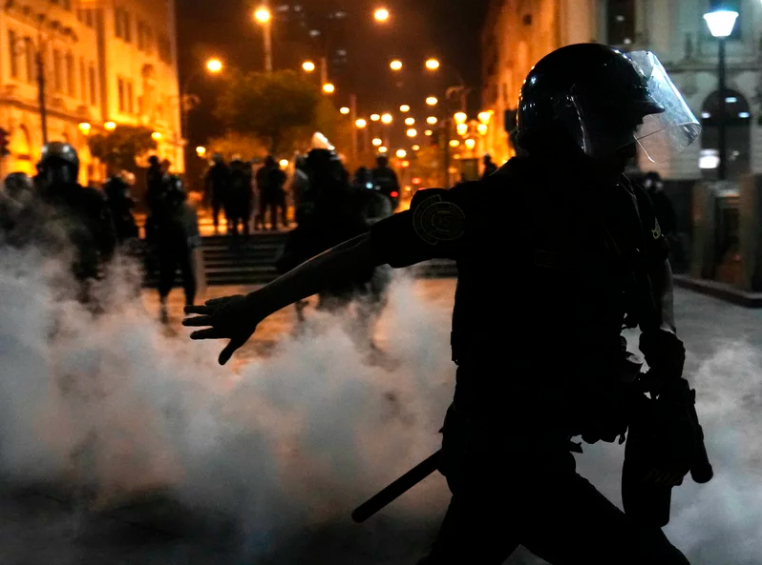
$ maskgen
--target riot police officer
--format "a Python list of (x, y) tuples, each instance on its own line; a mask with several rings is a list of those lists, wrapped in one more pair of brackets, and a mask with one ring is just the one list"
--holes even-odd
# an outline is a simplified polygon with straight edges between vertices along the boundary
[(28, 238), (35, 197), (35, 190), (31, 179), (27, 174), (20, 172), (15, 172), (7, 175), (3, 184), (3, 189), (0, 193), (0, 228), (5, 242), (18, 246), (23, 244)]
[(378, 165), (372, 171), (372, 177), (376, 190), (388, 198), (392, 205), (392, 209), (395, 210), (398, 208), (400, 200), (400, 185), (399, 180), (396, 174), (389, 164), (388, 158), (384, 155), (379, 155), (376, 160)]
[[(75, 277), (83, 283), (99, 278), (102, 267), (112, 258), (116, 242), (116, 237), (112, 218), (103, 193), (93, 188), (81, 186), (78, 182), (80, 163), (76, 150), (70, 144), (62, 142), (50, 142), (43, 147), (41, 158), (37, 166), (38, 173), (34, 180), (44, 209), (40, 227), (47, 235), (64, 236), (64, 240), (55, 241), (58, 245), (72, 244), (76, 252), (72, 267)], [(46, 236), (45, 241), (51, 243), (51, 238)], [(83, 293), (88, 294), (85, 288), (83, 284)]]
[[(518, 140), (527, 155), (513, 159), (487, 179), (444, 190), (418, 191), (409, 209), (375, 224), (368, 233), (341, 244), (248, 296), (228, 297), (186, 311), (202, 316), (185, 320), (187, 326), (208, 327), (191, 335), (193, 339), (231, 339), (218, 358), (222, 364), (251, 336), (260, 321), (281, 308), (325, 286), (381, 264), (403, 267), (436, 257), (456, 259), (459, 272), (452, 331), (453, 359), (458, 366), (455, 396), (445, 420), (440, 468), (454, 494), (441, 530), (424, 564), (501, 564), (520, 544), (552, 564), (631, 565), (646, 563), (685, 565), (687, 560), (657, 526), (624, 514), (576, 472), (571, 437), (582, 436), (585, 442), (614, 441), (627, 430), (632, 376), (625, 371), (621, 332), (626, 313), (634, 314), (642, 329), (640, 348), (650, 367), (663, 375), (663, 391), (682, 385), (683, 345), (676, 334), (672, 308), (672, 281), (666, 246), (647, 195), (630, 184), (622, 172), (640, 146), (654, 161), (683, 149), (696, 139), (701, 128), (656, 56), (647, 52), (623, 53), (599, 44), (579, 44), (558, 49), (536, 64), (522, 87), (519, 109)], [(682, 459), (663, 453), (651, 461), (655, 471), (675, 474), (670, 485), (679, 483), (692, 464), (693, 453), (680, 448)]]

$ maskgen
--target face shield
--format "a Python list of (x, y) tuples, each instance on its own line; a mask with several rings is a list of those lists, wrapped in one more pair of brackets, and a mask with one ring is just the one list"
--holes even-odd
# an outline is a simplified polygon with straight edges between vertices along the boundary
[(555, 112), (584, 153), (593, 158), (601, 158), (635, 142), (652, 162), (662, 162), (683, 151), (699, 137), (701, 126), (656, 56), (652, 52), (638, 51), (625, 55), (633, 65), (622, 65), (615, 75), (609, 76), (603, 73), (598, 84), (577, 84), (554, 99)]

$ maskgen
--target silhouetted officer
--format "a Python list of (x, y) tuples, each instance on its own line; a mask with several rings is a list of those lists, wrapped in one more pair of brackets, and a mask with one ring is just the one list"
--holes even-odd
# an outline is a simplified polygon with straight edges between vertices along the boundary
[(389, 168), (389, 162), (386, 156), (381, 155), (376, 158), (377, 166), (373, 169), (372, 174), (373, 181), (377, 190), (391, 201), (393, 210), (396, 210), (399, 205), (400, 197), (400, 184), (397, 176), (393, 169)]
[[(658, 525), (623, 513), (576, 472), (571, 437), (582, 436), (585, 442), (614, 441), (628, 429), (637, 364), (630, 363), (620, 335), (626, 314), (643, 329), (640, 347), (651, 369), (661, 376), (660, 397), (683, 387), (684, 346), (676, 335), (672, 309), (672, 281), (666, 246), (647, 195), (622, 176), (638, 145), (654, 160), (670, 157), (696, 140), (701, 128), (657, 58), (650, 52), (623, 53), (596, 43), (560, 48), (537, 63), (524, 83), (519, 104), (518, 141), (527, 156), (513, 159), (488, 178), (446, 190), (431, 189), (417, 192), (409, 209), (375, 224), (370, 231), (331, 249), (249, 296), (223, 299), (186, 311), (202, 317), (185, 321), (186, 326), (209, 327), (190, 336), (194, 339), (231, 339), (219, 357), (222, 364), (251, 336), (260, 321), (281, 308), (338, 281), (348, 281), (380, 264), (402, 268), (433, 258), (455, 259), (459, 268), (451, 340), (457, 371), (455, 396), (444, 423), (440, 468), (454, 493), (438, 538), (424, 564), (502, 564), (520, 544), (552, 564), (621, 565), (687, 565), (686, 557), (668, 541)], [(650, 454), (651, 473), (637, 479), (655, 485), (669, 474), (668, 485), (679, 484), (692, 466), (694, 430), (684, 426), (680, 405), (661, 404), (665, 438), (656, 443), (675, 447)]]
[(239, 158), (231, 160), (230, 171), (230, 187), (228, 199), (229, 217), (228, 215), (229, 228), (234, 236), (238, 236), (238, 223), (242, 223), (242, 230), (244, 237), (248, 238), (250, 227), (251, 217), (253, 206), (253, 192), (251, 168), (250, 164), (244, 162)]
[(122, 244), (128, 241), (137, 239), (139, 235), (139, 230), (132, 211), (135, 207), (135, 202), (130, 193), (130, 186), (124, 174), (120, 173), (109, 178), (104, 185), (104, 192), (106, 196), (108, 206), (114, 223), (115, 231), (118, 243)]
[[(230, 189), (230, 171), (220, 154), (214, 154), (213, 159), (213, 163), (206, 175), (205, 180), (205, 187), (206, 193), (210, 195), (212, 204), (213, 222), (215, 234), (219, 231), (219, 215), (221, 210), (226, 212)], [(231, 227), (228, 224), (228, 233)], [(229, 221), (231, 219), (225, 218)]]
[(492, 161), (491, 155), (485, 154), (483, 158), (484, 170), (483, 174), (482, 179), (483, 180), (490, 176), (491, 174), (495, 173), (498, 169), (497, 165)]

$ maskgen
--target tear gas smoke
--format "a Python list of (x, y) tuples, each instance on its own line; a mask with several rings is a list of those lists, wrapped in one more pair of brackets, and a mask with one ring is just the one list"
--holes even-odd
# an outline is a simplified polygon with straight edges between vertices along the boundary
[[(328, 316), (318, 316), (318, 332), (299, 338), (285, 337), (269, 358), (249, 361), (236, 372), (216, 364), (219, 342), (190, 342), (185, 333), (169, 338), (125, 282), (131, 267), (121, 264), (97, 291), (107, 311), (96, 318), (65, 292), (61, 264), (32, 251), (1, 250), (0, 260), (0, 471), (8, 484), (74, 492), (95, 515), (110, 515), (140, 500), (155, 500), (169, 517), (149, 522), (170, 530), (187, 520), (197, 529), (134, 549), (130, 556), (139, 563), (183, 563), (350, 564), (414, 563), (426, 550), (445, 511), (448, 495), (442, 477), (430, 478), (363, 526), (351, 523), (349, 513), (358, 504), (439, 447), (439, 428), (451, 396), (454, 373), (449, 350), (449, 311), (421, 299), (419, 286), (406, 278), (396, 281), (380, 331), (384, 349), (400, 363), (394, 372), (365, 364), (352, 339)], [(666, 532), (696, 565), (762, 564), (762, 489), (759, 469), (762, 458), (760, 356), (748, 341), (711, 343), (700, 359), (691, 352), (703, 421), (717, 477), (706, 486), (693, 485), (689, 480), (673, 494), (673, 519)], [(58, 513), (32, 523), (3, 519), (2, 562), (35, 562), (35, 547), (60, 547), (56, 562), (84, 562), (82, 535), (100, 531), (70, 513)], [(617, 504), (623, 447), (597, 444), (578, 457), (579, 470)], [(15, 541), (13, 523), (37, 533), (35, 545)], [(512, 556), (511, 563), (540, 563), (524, 552)], [(689, 349), (701, 338), (685, 336)], [(678, 320), (684, 299), (678, 296)]]

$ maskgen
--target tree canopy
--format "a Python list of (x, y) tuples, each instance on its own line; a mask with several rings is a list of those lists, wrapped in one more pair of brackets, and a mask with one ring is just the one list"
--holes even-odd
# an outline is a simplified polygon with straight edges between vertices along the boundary
[(152, 137), (152, 130), (142, 126), (120, 125), (113, 131), (92, 136), (87, 140), (92, 156), (106, 164), (110, 171), (114, 172), (124, 170), (135, 172), (137, 168), (136, 159), (157, 148), (157, 143)]
[(317, 86), (292, 71), (278, 71), (270, 74), (254, 73), (234, 73), (226, 89), (218, 99), (216, 114), (230, 131), (245, 135), (253, 135), (262, 141), (272, 154), (290, 151), (303, 138), (312, 134), (319, 118), (322, 96)]

